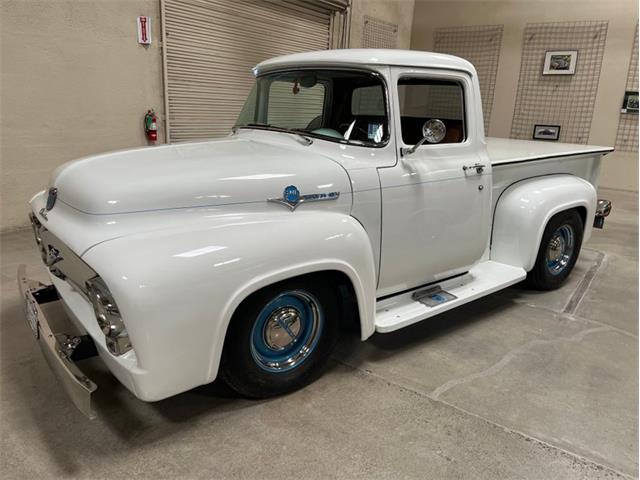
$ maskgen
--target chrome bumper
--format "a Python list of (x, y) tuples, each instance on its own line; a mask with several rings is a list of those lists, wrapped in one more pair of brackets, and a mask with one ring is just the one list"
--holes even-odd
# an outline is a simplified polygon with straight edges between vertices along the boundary
[(610, 214), (612, 207), (611, 201), (603, 199), (598, 199), (594, 221), (594, 227), (597, 228), (602, 229), (604, 225), (604, 219)]
[(78, 368), (74, 362), (97, 354), (94, 344), (88, 336), (72, 336), (54, 333), (41, 307), (42, 304), (59, 301), (59, 297), (55, 288), (51, 285), (47, 286), (40, 283), (26, 278), (26, 265), (20, 265), (18, 269), (18, 285), (25, 310), (26, 320), (38, 343), (49, 366), (72, 401), (81, 412), (92, 419), (96, 416), (91, 407), (91, 395), (97, 388), (96, 384), (92, 381)]

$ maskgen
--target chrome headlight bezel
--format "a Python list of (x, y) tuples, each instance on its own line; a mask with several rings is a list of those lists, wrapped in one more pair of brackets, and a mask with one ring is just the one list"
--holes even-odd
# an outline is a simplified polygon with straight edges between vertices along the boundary
[(121, 355), (132, 349), (132, 346), (125, 326), (114, 298), (105, 283), (99, 275), (86, 281), (86, 287), (87, 295), (93, 307), (97, 322), (102, 332), (105, 336), (106, 346), (111, 353), (117, 356)]

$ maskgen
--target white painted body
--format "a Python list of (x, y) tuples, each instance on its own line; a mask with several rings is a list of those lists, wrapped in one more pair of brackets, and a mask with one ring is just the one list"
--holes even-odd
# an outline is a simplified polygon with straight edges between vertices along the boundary
[[(282, 69), (318, 66), (374, 70), (386, 80), (390, 113), (390, 141), (379, 149), (318, 140), (309, 146), (292, 134), (246, 129), (221, 140), (129, 150), (86, 158), (64, 165), (54, 173), (50, 184), (58, 189), (57, 205), (43, 216), (47, 193), (36, 194), (30, 204), (41, 223), (102, 277), (116, 300), (134, 349), (117, 358), (108, 351), (88, 298), (61, 279), (51, 276), (72, 317), (94, 340), (102, 359), (121, 382), (142, 400), (158, 400), (215, 380), (227, 329), (236, 308), (249, 294), (275, 282), (311, 272), (340, 271), (348, 277), (356, 294), (363, 341), (374, 333), (394, 330), (470, 301), (522, 280), (533, 264), (545, 224), (552, 215), (566, 208), (584, 207), (587, 239), (595, 212), (595, 189), (601, 158), (608, 148), (484, 138), (478, 81), (472, 65), (455, 57), (429, 53), (375, 50), (345, 50), (294, 55), (270, 60), (256, 67), (256, 74)], [(463, 144), (424, 145), (411, 155), (402, 157), (396, 78), (406, 74), (455, 79), (464, 84), (468, 126), (467, 139)], [(303, 194), (339, 192), (338, 200), (304, 203), (293, 212), (266, 199), (280, 197), (286, 185), (296, 185)], [(411, 300), (411, 290), (438, 281), (457, 295), (458, 300), (432, 309)], [(482, 174), (462, 170), (463, 165), (485, 164)]]

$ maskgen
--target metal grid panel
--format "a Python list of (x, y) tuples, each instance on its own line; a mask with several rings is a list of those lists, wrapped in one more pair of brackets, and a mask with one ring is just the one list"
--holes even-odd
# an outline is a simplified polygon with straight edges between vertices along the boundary
[(364, 16), (363, 41), (363, 48), (384, 48), (393, 49), (397, 48), (398, 30), (398, 25), (380, 20), (376, 18), (368, 16)]
[(503, 30), (503, 25), (483, 25), (479, 26), (469, 26), (437, 29), (434, 33), (434, 51), (458, 56), (469, 61), (475, 66), (480, 84), (485, 132), (488, 132), (493, 101)]
[[(572, 143), (587, 143), (590, 130), (606, 38), (608, 25), (608, 21), (589, 21), (585, 22), (567, 22), (528, 24), (524, 31), (521, 69), (510, 137), (521, 139), (531, 139), (535, 124), (561, 125), (560, 141)], [(546, 51), (578, 50), (576, 69), (575, 75), (542, 75)]]
[[(624, 113), (620, 113), (620, 117), (618, 126), (616, 142), (616, 149), (621, 151), (638, 152), (638, 114)], [(634, 41), (627, 79), (626, 90), (638, 90), (639, 77), (638, 66), (638, 25), (636, 28)]]

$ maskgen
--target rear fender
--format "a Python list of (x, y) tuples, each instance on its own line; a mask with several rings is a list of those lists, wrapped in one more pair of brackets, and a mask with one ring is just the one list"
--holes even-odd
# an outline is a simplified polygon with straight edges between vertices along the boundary
[(491, 249), (491, 260), (522, 268), (528, 271), (533, 269), (544, 230), (549, 220), (559, 212), (581, 207), (586, 210), (583, 243), (587, 241), (591, 235), (597, 200), (596, 191), (592, 184), (578, 177), (570, 175), (551, 175), (521, 181), (507, 188), (499, 198), (495, 210)]

